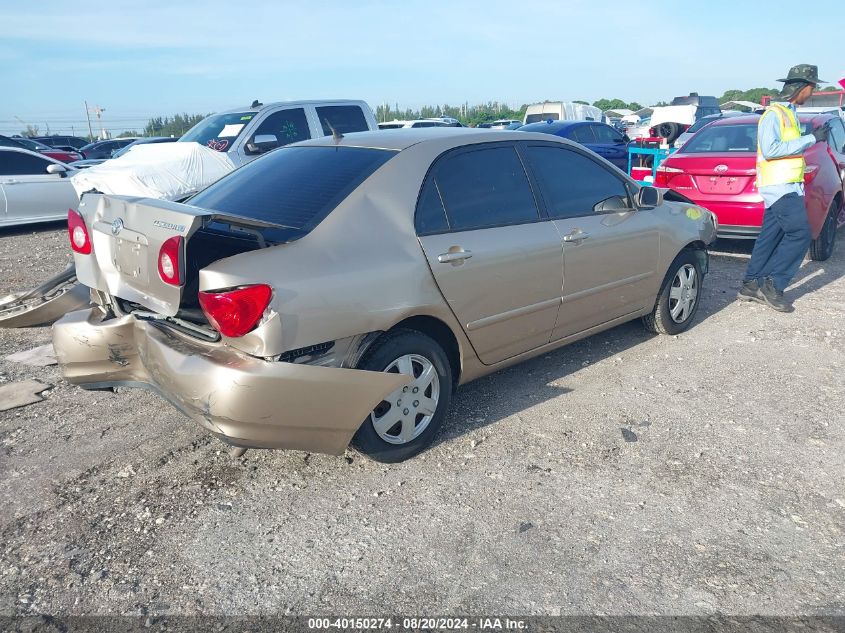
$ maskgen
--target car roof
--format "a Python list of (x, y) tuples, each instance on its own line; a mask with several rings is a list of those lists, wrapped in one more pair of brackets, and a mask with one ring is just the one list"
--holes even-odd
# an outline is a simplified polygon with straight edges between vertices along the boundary
[[(742, 116), (730, 117), (725, 117), (713, 121), (706, 127), (726, 125), (757, 124), (762, 115), (754, 114), (743, 114)], [(800, 123), (820, 123), (826, 120), (838, 118), (836, 114), (826, 113), (804, 113), (797, 113)]]
[(563, 130), (577, 125), (593, 123), (598, 123), (594, 121), (574, 120), (545, 120), (526, 124), (524, 127), (532, 127), (532, 129), (538, 129), (542, 128), (548, 131)]
[(234, 113), (249, 112), (258, 113), (264, 110), (284, 106), (298, 106), (313, 105), (317, 106), (332, 105), (347, 105), (351, 104), (362, 105), (367, 105), (362, 100), (350, 99), (351, 100), (341, 99), (334, 99), (330, 100), (309, 100), (287, 101), (281, 101), (263, 104), (255, 107), (251, 106), (238, 107), (219, 111), (209, 116)]
[(330, 136), (298, 142), (294, 146), (343, 146), (401, 151), (421, 143), (441, 143), (447, 148), (489, 141), (489, 142), (538, 140), (556, 142), (577, 146), (564, 139), (546, 134), (517, 131), (446, 127), (431, 127), (427, 128), (408, 128), (350, 133), (345, 135), (338, 143)]

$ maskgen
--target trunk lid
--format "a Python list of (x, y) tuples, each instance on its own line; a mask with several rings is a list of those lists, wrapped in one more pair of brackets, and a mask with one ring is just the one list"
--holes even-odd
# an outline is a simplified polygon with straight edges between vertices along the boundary
[[(256, 229), (277, 226), (266, 222), (222, 214), (184, 204), (160, 200), (98, 194), (86, 194), (81, 201), (79, 210), (83, 218), (90, 237), (92, 252), (87, 255), (74, 252), (77, 277), (81, 283), (124, 300), (135, 303), (164, 316), (177, 316), (187, 286), (193, 292), (192, 275), (196, 276), (198, 270), (189, 271), (186, 262), (186, 247), (190, 239), (204, 227), (212, 223), (226, 225), (232, 230), (253, 235), (260, 245), (267, 245)], [(185, 277), (181, 285), (172, 285), (164, 281), (159, 274), (159, 256), (163, 243), (174, 236), (181, 236), (183, 240), (179, 257), (179, 265)]]
[(756, 176), (756, 154), (747, 152), (737, 153), (728, 153), (687, 154), (677, 153), (665, 160), (662, 167), (680, 169), (680, 173), (667, 173), (669, 186), (674, 188), (673, 181), (685, 174), (697, 190), (704, 194), (721, 195), (739, 194), (753, 189)]

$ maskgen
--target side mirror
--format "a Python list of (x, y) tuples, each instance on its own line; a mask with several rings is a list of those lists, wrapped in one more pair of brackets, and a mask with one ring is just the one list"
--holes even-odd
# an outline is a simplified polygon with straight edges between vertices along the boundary
[(251, 154), (257, 154), (264, 153), (273, 149), (277, 148), (280, 144), (276, 136), (272, 134), (260, 134), (253, 137), (252, 141), (248, 142), (246, 145), (247, 152)]
[(643, 209), (650, 209), (655, 208), (661, 205), (663, 201), (662, 193), (657, 189), (651, 186), (642, 186), (635, 196), (635, 201), (638, 208)]
[(623, 134), (623, 142), (626, 143), (626, 144), (631, 142), (631, 141), (630, 137), (626, 134)]
[(60, 174), (63, 178), (67, 171), (67, 169), (62, 165), (57, 164), (53, 163), (47, 166), (46, 171), (49, 174)]

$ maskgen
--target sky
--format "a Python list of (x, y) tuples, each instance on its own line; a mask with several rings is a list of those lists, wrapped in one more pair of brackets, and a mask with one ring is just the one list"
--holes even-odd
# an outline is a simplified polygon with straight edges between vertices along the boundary
[[(276, 1), (112, 0), (89, 2), (0, 0), (0, 134), (20, 133), (26, 122), (59, 134), (86, 129), (84, 102), (105, 108), (103, 119), (109, 130), (141, 129), (151, 116), (218, 111), (251, 103), (320, 98), (365, 99), (373, 108), (385, 102), (403, 107), (499, 101), (513, 106), (545, 100), (594, 100), (605, 97), (650, 104), (694, 91), (717, 96), (732, 88), (772, 87), (796, 63), (818, 64), (820, 77), (834, 84), (845, 75), (840, 25), (845, 24), (845, 1), (823, 0), (805, 12), (792, 3), (760, 2), (664, 0), (448, 1), (373, 2), (368, 0)], [(792, 26), (793, 14), (802, 18)]]

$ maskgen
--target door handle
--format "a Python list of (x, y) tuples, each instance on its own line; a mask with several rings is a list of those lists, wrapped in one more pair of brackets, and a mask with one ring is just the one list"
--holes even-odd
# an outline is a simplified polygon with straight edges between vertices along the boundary
[(452, 263), (453, 265), (457, 265), (463, 262), (463, 261), (472, 257), (472, 253), (471, 251), (460, 249), (462, 250), (452, 251), (438, 255), (438, 263)]
[(569, 243), (573, 243), (577, 244), (591, 236), (587, 233), (579, 230), (575, 230), (569, 234), (563, 236), (562, 241)]
[(4, 181), (1, 183), (5, 185), (10, 185), (19, 184), (19, 181), (12, 179)]

